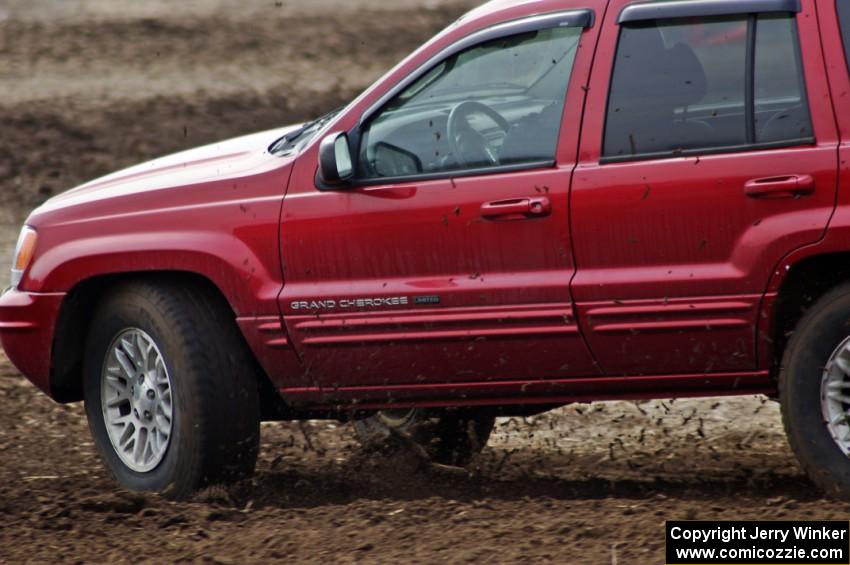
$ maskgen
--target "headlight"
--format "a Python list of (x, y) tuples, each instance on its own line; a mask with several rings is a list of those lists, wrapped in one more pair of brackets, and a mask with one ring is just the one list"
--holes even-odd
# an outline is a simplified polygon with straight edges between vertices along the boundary
[(11, 287), (17, 288), (22, 278), (24, 272), (29, 265), (33, 257), (37, 239), (37, 232), (32, 228), (28, 226), (24, 226), (21, 231), (18, 239), (13, 260), (11, 272)]

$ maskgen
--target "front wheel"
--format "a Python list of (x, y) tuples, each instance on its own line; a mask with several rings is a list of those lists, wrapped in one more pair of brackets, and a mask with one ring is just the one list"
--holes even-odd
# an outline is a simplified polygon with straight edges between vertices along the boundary
[(464, 466), (485, 447), (494, 426), (495, 418), (486, 414), (469, 410), (452, 410), (430, 411), (422, 409), (403, 409), (386, 410), (361, 420), (355, 421), (355, 429), (360, 440), (366, 442), (376, 437), (386, 437), (392, 433), (399, 433), (406, 436), (422, 448), (432, 461), (443, 464), (457, 466)]
[(850, 285), (842, 285), (824, 295), (808, 311), (798, 325), (785, 351), (779, 382), (779, 389), (783, 421), (791, 448), (809, 477), (828, 494), (850, 499)]
[(90, 428), (101, 457), (119, 483), (130, 490), (161, 492), (172, 498), (181, 498), (208, 484), (231, 481), (250, 475), (255, 465), (259, 443), (259, 400), (255, 375), (233, 325), (211, 296), (176, 285), (128, 284), (107, 296), (94, 315), (88, 337), (84, 373), (85, 404)]

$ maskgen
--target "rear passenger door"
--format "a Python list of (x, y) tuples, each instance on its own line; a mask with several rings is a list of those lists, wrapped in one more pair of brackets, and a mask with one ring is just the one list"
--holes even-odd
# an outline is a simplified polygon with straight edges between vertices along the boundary
[(759, 13), (748, 12), (755, 3), (720, 0), (709, 2), (634, 3), (613, 0), (603, 29), (590, 87), (588, 104), (571, 196), (571, 217), (577, 273), (572, 285), (582, 331), (607, 374), (683, 374), (728, 373), (731, 380), (757, 368), (755, 327), (757, 314), (771, 272), (786, 253), (822, 237), (834, 206), (836, 193), (837, 141), (816, 24), (814, 1), (804, 1), (800, 12), (794, 2), (765, 0), (758, 3)]

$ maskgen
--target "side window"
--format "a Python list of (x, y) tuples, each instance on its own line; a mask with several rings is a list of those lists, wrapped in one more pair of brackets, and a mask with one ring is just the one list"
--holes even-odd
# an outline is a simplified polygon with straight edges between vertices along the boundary
[(622, 26), (611, 83), (606, 121), (603, 156), (607, 160), (655, 157), (739, 149), (760, 144), (791, 144), (811, 141), (812, 132), (806, 99), (795, 22), (791, 15), (772, 15), (696, 18), (629, 23)]
[(439, 63), (384, 106), (363, 129), (358, 162), (358, 176), (362, 179), (396, 177), (503, 166), (539, 163), (554, 160), (567, 87), (582, 27), (556, 27), (490, 41), (460, 52)]
[(848, 68), (850, 71), (850, 0), (837, 0), (837, 7), (836, 5), (845, 53), (845, 57), (848, 64)]
[(756, 29), (754, 86), (755, 94), (754, 129), (755, 143), (770, 143), (812, 137), (812, 131), (803, 78), (799, 51), (796, 41), (796, 25), (793, 19), (786, 16), (759, 16)]

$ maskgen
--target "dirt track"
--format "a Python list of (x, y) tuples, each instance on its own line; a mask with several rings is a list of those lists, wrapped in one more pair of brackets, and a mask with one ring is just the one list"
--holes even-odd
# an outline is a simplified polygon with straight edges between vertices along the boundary
[[(0, 354), (0, 562), (200, 561), (230, 563), (276, 559), (292, 561), (662, 563), (664, 519), (847, 518), (848, 504), (821, 500), (800, 472), (785, 443), (776, 405), (763, 398), (581, 405), (529, 419), (503, 419), (485, 451), (465, 473), (432, 470), (407, 453), (390, 459), (356, 446), (349, 426), (333, 423), (265, 424), (258, 474), (252, 484), (202, 493), (194, 502), (178, 504), (121, 492), (112, 484), (95, 455), (81, 406), (57, 406), (30, 386)], [(296, 2), (212, 0), (172, 4), (157, 0), (141, 3), (94, 0), (7, 0), (0, 14), (0, 255), (9, 256), (18, 225), (32, 205), (83, 180), (171, 151), (309, 117), (344, 103), (401, 57), (468, 7), (470, 2), (407, 0), (384, 9), (377, 0)]]

